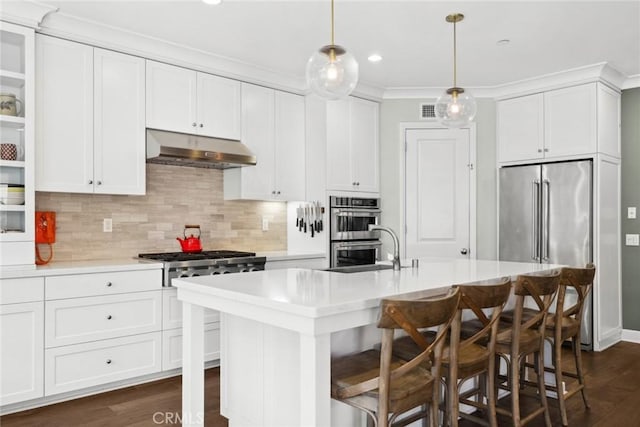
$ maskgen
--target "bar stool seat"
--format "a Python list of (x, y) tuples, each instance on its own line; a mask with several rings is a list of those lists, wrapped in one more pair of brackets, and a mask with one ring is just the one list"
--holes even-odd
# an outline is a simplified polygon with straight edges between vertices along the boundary
[[(331, 396), (335, 399), (364, 411), (378, 427), (403, 426), (422, 418), (429, 418), (431, 426), (436, 426), (437, 405), (439, 400), (439, 389), (436, 385), (440, 375), (442, 352), (445, 339), (455, 315), (460, 297), (460, 290), (454, 289), (443, 297), (413, 300), (385, 299), (381, 301), (378, 327), (382, 329), (381, 350), (373, 349), (332, 359), (331, 374)], [(414, 339), (420, 350), (411, 360), (403, 360), (392, 355), (394, 333), (395, 329), (401, 329)], [(436, 336), (431, 343), (426, 342), (419, 329), (437, 327)], [(398, 419), (399, 416), (413, 408), (420, 408), (420, 411)]]

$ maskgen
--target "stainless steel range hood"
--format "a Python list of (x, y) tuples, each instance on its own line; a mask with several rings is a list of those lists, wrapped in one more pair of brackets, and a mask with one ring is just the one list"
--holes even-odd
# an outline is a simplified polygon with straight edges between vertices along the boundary
[(255, 165), (257, 161), (255, 155), (240, 141), (216, 138), (152, 129), (147, 129), (146, 137), (147, 163), (157, 163), (193, 167), (223, 169)]

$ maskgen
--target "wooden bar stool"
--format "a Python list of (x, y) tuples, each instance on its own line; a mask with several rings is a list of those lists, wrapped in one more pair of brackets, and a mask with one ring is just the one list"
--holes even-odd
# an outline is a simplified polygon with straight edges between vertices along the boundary
[[(580, 346), (581, 340), (581, 326), (584, 310), (584, 303), (592, 287), (595, 274), (595, 266), (590, 263), (584, 268), (572, 268), (568, 267), (562, 268), (559, 290), (554, 313), (549, 313), (546, 320), (545, 339), (551, 344), (552, 352), (552, 367), (545, 367), (545, 371), (552, 372), (555, 376), (556, 385), (547, 385), (547, 389), (556, 392), (563, 425), (568, 426), (565, 400), (581, 392), (585, 408), (590, 408), (586, 394)], [(567, 371), (562, 369), (562, 343), (570, 339), (576, 367), (576, 372)], [(577, 298), (575, 303), (569, 307), (565, 307), (567, 288), (574, 288)], [(563, 389), (564, 376), (578, 380), (578, 384), (566, 390)], [(532, 315), (529, 309), (525, 308), (522, 316), (529, 319)]]
[[(441, 298), (411, 300), (385, 299), (381, 301), (378, 327), (382, 329), (382, 337), (381, 350), (370, 350), (334, 359), (331, 368), (331, 397), (364, 411), (372, 418), (374, 425), (381, 427), (406, 425), (416, 420), (430, 416), (430, 425), (435, 427), (439, 397), (439, 388), (436, 381), (440, 376), (441, 359), (444, 341), (457, 309), (460, 297), (460, 291), (456, 289)], [(415, 358), (406, 361), (392, 356), (394, 331), (401, 328), (416, 341), (422, 350)], [(437, 327), (438, 331), (435, 339), (431, 344), (427, 343), (419, 329)], [(396, 420), (399, 415), (419, 406), (421, 412)]]
[[(445, 380), (446, 388), (444, 409), (445, 413), (445, 424), (457, 426), (459, 416), (484, 425), (497, 426), (495, 407), (496, 397), (494, 380), (495, 376), (495, 341), (499, 317), (511, 291), (511, 279), (506, 278), (471, 283), (466, 285), (455, 285), (462, 293), (456, 317), (452, 323), (450, 339), (443, 352), (443, 366), (442, 375)], [(421, 350), (409, 337), (401, 337), (394, 342), (394, 355), (404, 359), (411, 359)], [(460, 325), (463, 317), (473, 317), (479, 327), (475, 332), (460, 342)], [(459, 413), (459, 402), (487, 411), (488, 421), (473, 414)], [(463, 383), (476, 377), (480, 377), (479, 385), (460, 393)], [(428, 341), (432, 341), (436, 335), (429, 330), (425, 335)], [(488, 317), (483, 310), (490, 310)], [(481, 399), (486, 397), (486, 403)], [(481, 398), (472, 400), (473, 397)]]
[[(506, 361), (507, 369), (507, 377), (499, 377), (499, 387), (511, 391), (511, 410), (496, 406), (496, 412), (512, 417), (514, 427), (524, 425), (539, 415), (544, 414), (546, 426), (551, 427), (551, 423), (546, 395), (543, 365), (544, 358), (545, 324), (549, 308), (556, 294), (560, 280), (560, 271), (555, 271), (547, 275), (519, 275), (512, 289), (516, 299), (514, 309), (503, 313), (498, 327), (498, 333), (496, 343), (496, 355)], [(526, 393), (524, 377), (524, 362), (528, 355), (533, 355), (535, 361), (534, 366), (536, 371), (537, 395), (541, 405), (523, 418), (520, 412), (520, 395)], [(527, 301), (536, 307), (527, 309), (527, 316), (522, 315)]]

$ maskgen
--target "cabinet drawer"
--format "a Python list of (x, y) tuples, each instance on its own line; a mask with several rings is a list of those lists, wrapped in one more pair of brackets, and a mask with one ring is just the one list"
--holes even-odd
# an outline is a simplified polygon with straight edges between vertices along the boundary
[[(163, 290), (163, 329), (165, 330), (178, 328), (182, 328), (182, 303), (177, 298), (177, 289), (173, 288)], [(204, 323), (206, 324), (219, 321), (220, 316), (218, 311), (205, 308), (204, 319)]]
[[(168, 370), (182, 367), (182, 329), (172, 329), (174, 330), (163, 331), (162, 370)], [(220, 335), (219, 322), (204, 325), (204, 358), (205, 362), (216, 360), (220, 358)]]
[(9, 304), (29, 302), (40, 301), (44, 299), (44, 277), (33, 277), (31, 278), (22, 278), (2, 279), (0, 282), (0, 304)]
[(135, 377), (161, 371), (161, 336), (160, 332), (152, 333), (49, 349), (45, 350), (45, 395), (50, 395)]
[(50, 300), (100, 295), (108, 295), (121, 293), (154, 290), (160, 290), (162, 286), (162, 270), (146, 270), (70, 275), (46, 277), (46, 299)]
[(96, 340), (156, 331), (161, 330), (161, 307), (162, 291), (152, 291), (127, 294), (48, 301), (45, 305), (45, 344), (47, 348)]

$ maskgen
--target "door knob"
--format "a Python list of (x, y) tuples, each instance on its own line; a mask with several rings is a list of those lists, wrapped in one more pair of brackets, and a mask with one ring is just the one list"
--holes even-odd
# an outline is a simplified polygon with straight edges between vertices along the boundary
[(467, 255), (468, 253), (468, 249), (466, 248), (462, 248), (460, 251), (461, 254), (463, 255)]

